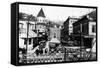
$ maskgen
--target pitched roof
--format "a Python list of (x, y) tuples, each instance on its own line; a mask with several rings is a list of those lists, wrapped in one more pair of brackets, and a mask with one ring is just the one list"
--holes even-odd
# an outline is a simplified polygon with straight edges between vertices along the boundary
[(60, 43), (60, 41), (56, 38), (52, 38), (50, 41), (50, 42), (55, 43)]
[(37, 16), (38, 17), (45, 17), (45, 15), (43, 10), (42, 7)]
[(89, 16), (90, 17), (94, 19), (92, 20), (96, 20), (96, 11), (94, 11), (88, 14)]

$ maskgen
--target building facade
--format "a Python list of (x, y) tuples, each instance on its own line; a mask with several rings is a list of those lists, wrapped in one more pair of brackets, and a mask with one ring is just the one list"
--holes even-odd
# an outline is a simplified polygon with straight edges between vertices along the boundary
[(27, 49), (28, 51), (32, 51), (33, 53), (38, 49), (42, 48), (43, 46), (44, 48), (44, 44), (42, 47), (40, 46), (38, 46), (40, 42), (40, 41), (45, 40), (47, 40), (47, 36), (46, 32), (47, 32), (46, 28), (47, 28), (46, 22), (45, 15), (42, 8), (41, 9), (38, 14), (36, 18), (35, 16), (35, 21), (32, 17), (28, 20), (29, 19), (20, 19), (19, 22), (19, 48), (23, 49)]
[[(19, 47), (23, 49), (23, 48), (26, 49), (27, 44), (28, 46), (28, 50), (31, 50), (33, 47), (33, 42), (35, 37), (37, 37), (37, 33), (36, 33), (32, 30), (35, 30), (35, 22), (34, 21), (30, 21), (29, 24), (28, 26), (27, 24), (28, 21), (23, 20), (25, 21), (19, 20)], [(28, 27), (29, 25), (28, 32), (28, 37), (27, 34), (27, 25)], [(28, 42), (27, 40), (28, 38)]]
[[(86, 47), (87, 48), (92, 48), (94, 46), (93, 43), (93, 39), (96, 38), (96, 18), (93, 17), (96, 17), (95, 11), (92, 12), (84, 16), (79, 20), (73, 24), (73, 29), (74, 27), (73, 32), (74, 30), (73, 35), (75, 39), (76, 40), (81, 42), (83, 43), (78, 45), (82, 45)], [(96, 41), (95, 42), (96, 44)], [(96, 49), (95, 48), (95, 50), (96, 50)]]
[(63, 29), (61, 30), (61, 34), (62, 42), (64, 43), (68, 43), (70, 41), (71, 43), (72, 37), (73, 36), (71, 36), (73, 32), (73, 23), (74, 23), (80, 18), (72, 17), (69, 16), (65, 22), (63, 24)]

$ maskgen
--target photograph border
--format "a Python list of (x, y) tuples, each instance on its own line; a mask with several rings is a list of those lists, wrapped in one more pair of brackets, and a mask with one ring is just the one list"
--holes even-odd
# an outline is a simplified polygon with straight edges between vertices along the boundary
[[(91, 62), (89, 61), (93, 62), (91, 61), (97, 61), (98, 59), (98, 31), (97, 27), (98, 23), (98, 18), (97, 20), (98, 16), (98, 12), (97, 11), (98, 11), (98, 7), (96, 6), (88, 6), (74, 5), (67, 5), (63, 4), (65, 5), (61, 4), (55, 4), (41, 3), (36, 3), (22, 2), (15, 2), (16, 6), (17, 4), (16, 9), (16, 51), (17, 49), (16, 53), (16, 57), (17, 55), (16, 60), (16, 64), (17, 66), (30, 65), (38, 65), (49, 64), (53, 64), (66, 63), (73, 63), (86, 62)], [(24, 64), (18, 63), (18, 54), (19, 40), (19, 28), (18, 30), (19, 24), (19, 6), (20, 4), (29, 5), (37, 5), (48, 6), (52, 6), (65, 7), (70, 7), (83, 8), (95, 8), (96, 9), (96, 60), (90, 60), (86, 61), (88, 60), (76, 61), (70, 61), (64, 62), (66, 61), (62, 62), (55, 62), (41, 63), (30, 63)]]

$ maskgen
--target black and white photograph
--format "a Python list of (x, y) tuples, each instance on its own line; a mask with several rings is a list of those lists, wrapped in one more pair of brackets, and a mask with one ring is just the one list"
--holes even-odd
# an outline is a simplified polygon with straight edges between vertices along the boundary
[(19, 4), (19, 11), (18, 18), (19, 18), (18, 22), (19, 26), (19, 33), (18, 53), (18, 63), (23, 64), (28, 64), (45, 63), (49, 63), (68, 62), (73, 62), (90, 61), (97, 60), (97, 40), (96, 36), (97, 20), (97, 12), (96, 8), (82, 7), (73, 7), (69, 6), (67, 7), (59, 6), (41, 5), (23, 4)]

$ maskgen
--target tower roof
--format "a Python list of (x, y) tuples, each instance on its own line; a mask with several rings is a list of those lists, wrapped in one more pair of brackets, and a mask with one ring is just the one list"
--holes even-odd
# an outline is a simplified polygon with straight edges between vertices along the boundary
[(42, 7), (37, 16), (38, 17), (45, 17), (45, 15), (43, 10)]

